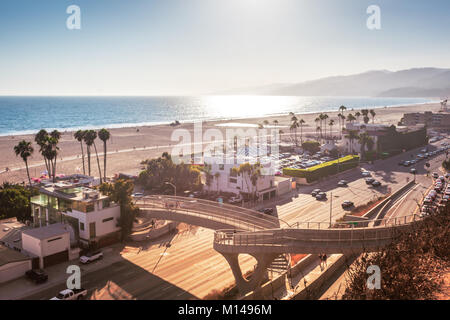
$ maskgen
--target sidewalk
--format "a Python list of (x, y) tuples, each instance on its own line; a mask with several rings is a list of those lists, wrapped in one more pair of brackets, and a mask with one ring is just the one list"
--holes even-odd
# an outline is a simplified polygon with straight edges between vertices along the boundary
[(67, 267), (71, 265), (76, 265), (80, 266), (82, 280), (84, 275), (96, 271), (123, 260), (128, 255), (138, 253), (130, 247), (124, 246), (121, 242), (102, 249), (104, 258), (91, 264), (83, 265), (79, 263), (78, 259), (62, 263), (49, 267), (44, 270), (48, 275), (48, 281), (43, 284), (39, 284), (37, 285), (25, 278), (25, 276), (5, 283), (0, 284), (0, 300), (16, 300), (21, 299), (60, 284), (65, 283), (70, 274), (66, 274)]
[[(343, 255), (339, 254), (328, 255), (327, 263), (327, 267), (322, 270), (319, 264), (319, 257), (316, 262), (311, 263), (303, 272), (301, 272), (296, 276), (291, 279), (286, 278), (286, 286), (275, 291), (273, 295), (275, 299), (280, 300), (289, 300), (298, 296), (308, 295), (306, 293), (310, 288), (310, 286), (321, 278), (324, 278), (324, 273), (332, 267)], [(310, 291), (314, 292), (315, 288)], [(291, 283), (294, 288), (292, 290)]]

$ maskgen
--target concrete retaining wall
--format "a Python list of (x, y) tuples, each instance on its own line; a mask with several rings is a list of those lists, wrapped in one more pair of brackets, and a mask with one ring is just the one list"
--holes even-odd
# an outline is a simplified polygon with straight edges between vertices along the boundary
[(292, 300), (316, 299), (320, 289), (324, 282), (331, 278), (336, 271), (343, 265), (348, 258), (346, 255), (343, 255), (337, 259), (333, 264), (322, 273), (312, 282), (306, 287), (296, 294), (292, 296)]
[(289, 270), (284, 272), (277, 277), (271, 281), (266, 283), (262, 287), (257, 290), (250, 292), (240, 299), (243, 300), (258, 300), (265, 299), (268, 297), (272, 297), (272, 292), (277, 290), (286, 285), (287, 277), (294, 277), (304, 270), (305, 270), (308, 265), (313, 262), (317, 259), (317, 255), (308, 255), (301, 260), (293, 267)]
[(130, 239), (133, 241), (138, 241), (153, 240), (158, 238), (169, 233), (174, 230), (177, 226), (177, 222), (169, 222), (165, 224), (165, 225), (155, 229), (149, 229), (149, 231), (130, 235)]

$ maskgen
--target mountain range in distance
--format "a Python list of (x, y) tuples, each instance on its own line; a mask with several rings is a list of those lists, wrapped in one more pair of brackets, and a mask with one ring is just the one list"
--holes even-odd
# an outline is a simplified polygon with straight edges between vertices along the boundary
[(399, 71), (390, 71), (384, 70), (370, 71), (353, 75), (328, 77), (315, 80), (289, 84), (275, 84), (257, 87), (236, 89), (228, 90), (220, 92), (216, 92), (217, 95), (263, 95), (286, 96), (357, 96), (380, 97), (423, 97), (442, 98), (450, 96), (450, 69), (436, 68), (415, 68)]

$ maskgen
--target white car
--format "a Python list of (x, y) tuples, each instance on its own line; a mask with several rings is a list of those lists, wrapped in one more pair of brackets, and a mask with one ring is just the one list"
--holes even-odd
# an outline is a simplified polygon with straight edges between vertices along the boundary
[(362, 176), (365, 177), (370, 177), (371, 175), (372, 174), (368, 171), (362, 171)]
[(83, 298), (87, 295), (87, 290), (82, 288), (78, 289), (66, 289), (59, 292), (55, 298), (54, 296), (51, 300), (79, 300)]
[(80, 257), (80, 263), (85, 264), (98, 260), (103, 258), (103, 254), (101, 251), (97, 250), (97, 251), (90, 252)]

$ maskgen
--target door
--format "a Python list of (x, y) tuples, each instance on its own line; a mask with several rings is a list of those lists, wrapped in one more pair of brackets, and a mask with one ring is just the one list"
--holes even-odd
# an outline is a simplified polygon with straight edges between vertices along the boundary
[(93, 222), (89, 224), (90, 239), (92, 239), (96, 237), (96, 231), (95, 222)]

